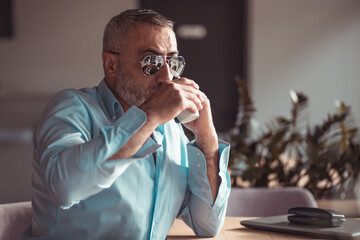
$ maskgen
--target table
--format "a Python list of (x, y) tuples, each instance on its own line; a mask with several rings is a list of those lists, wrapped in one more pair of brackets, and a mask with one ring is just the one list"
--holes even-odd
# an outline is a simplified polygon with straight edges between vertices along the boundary
[[(221, 231), (216, 237), (212, 238), (199, 238), (202, 239), (215, 239), (220, 240), (243, 239), (249, 240), (268, 239), (284, 240), (301, 239), (311, 239), (311, 237), (306, 236), (294, 235), (265, 231), (255, 230), (246, 228), (240, 224), (240, 221), (250, 219), (252, 218), (236, 217), (226, 217), (223, 227)], [(176, 219), (169, 233), (167, 238), (168, 240), (175, 239), (198, 239), (190, 228), (181, 220)]]

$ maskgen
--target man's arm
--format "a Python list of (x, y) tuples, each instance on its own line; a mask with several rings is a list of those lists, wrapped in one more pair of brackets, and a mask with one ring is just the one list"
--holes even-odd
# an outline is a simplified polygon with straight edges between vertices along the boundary
[(200, 117), (194, 121), (185, 125), (195, 134), (196, 145), (202, 152), (204, 155), (206, 160), (207, 174), (211, 188), (214, 202), (218, 193), (218, 189), (220, 184), (219, 171), (219, 154), (218, 139), (216, 131), (213, 123), (212, 118), (210, 103), (209, 99), (202, 92), (202, 97), (203, 101), (202, 103), (203, 109), (199, 111)]
[[(46, 186), (52, 200), (60, 206), (68, 207), (110, 186), (117, 178), (133, 162), (156, 150), (157, 146), (154, 142), (143, 149), (139, 156), (134, 154), (127, 158), (118, 159), (113, 161), (106, 161), (127, 143), (132, 136), (146, 126), (147, 119), (145, 113), (138, 108), (134, 107), (128, 110), (114, 125), (108, 126), (108, 121), (102, 117), (101, 109), (96, 110), (96, 104), (92, 103), (92, 97), (79, 101), (77, 91), (64, 91), (59, 94), (50, 102), (34, 135), (34, 162), (35, 172)], [(91, 103), (93, 113), (90, 117), (86, 103)]]
[[(195, 141), (192, 145), (188, 147), (190, 174), (189, 181), (190, 189), (192, 194), (188, 201), (188, 207), (181, 212), (180, 216), (188, 225), (192, 227), (195, 233), (200, 236), (215, 236), (220, 230), (224, 222), (228, 196), (230, 192), (230, 185), (229, 176), (227, 172), (227, 166), (229, 154), (229, 145), (219, 141), (216, 132), (212, 119), (210, 103), (206, 96), (202, 94), (202, 103), (203, 109), (199, 111), (200, 115), (198, 119), (185, 125), (195, 134)], [(202, 167), (203, 163), (206, 163), (206, 168)], [(201, 150), (202, 154), (198, 152)]]
[(143, 126), (129, 138), (129, 139), (116, 153), (111, 156), (108, 160), (116, 160), (130, 158), (134, 156), (156, 128), (158, 126), (156, 122), (151, 119), (147, 118), (147, 119)]
[(211, 136), (207, 137), (204, 136), (196, 138), (196, 143), (198, 148), (202, 151), (204, 155), (206, 160), (207, 174), (211, 188), (213, 197), (214, 202), (215, 201), (217, 196), (220, 183), (220, 179), (218, 174), (219, 172), (219, 151), (217, 138), (216, 134)]

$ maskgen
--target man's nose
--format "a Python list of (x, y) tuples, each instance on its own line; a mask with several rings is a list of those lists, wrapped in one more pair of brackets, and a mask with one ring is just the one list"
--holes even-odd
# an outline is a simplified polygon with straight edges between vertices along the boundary
[(172, 81), (173, 77), (173, 75), (170, 70), (170, 68), (167, 62), (164, 63), (164, 64), (159, 70), (157, 74), (155, 74), (156, 78), (156, 81), (161, 82), (163, 82)]

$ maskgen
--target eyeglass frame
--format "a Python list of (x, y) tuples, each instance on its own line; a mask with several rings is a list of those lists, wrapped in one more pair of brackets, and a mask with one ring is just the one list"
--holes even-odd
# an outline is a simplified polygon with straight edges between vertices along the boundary
[[(167, 57), (159, 55), (154, 55), (148, 54), (150, 55), (146, 55), (141, 61), (138, 62), (142, 65), (144, 64), (144, 59), (148, 57), (161, 57), (164, 61), (164, 63), (158, 68), (156, 73), (147, 75), (143, 70), (141, 67), (141, 71), (145, 77), (151, 77), (153, 76), (160, 71), (160, 68), (164, 66), (164, 65), (166, 62), (169, 66), (169, 61), (174, 58), (181, 58), (183, 61), (183, 67), (180, 73), (177, 74), (178, 73), (174, 70), (170, 68), (171, 71), (176, 73), (176, 75), (174, 73), (174, 77), (176, 78), (180, 76), (183, 72), (185, 67), (186, 61), (185, 63), (185, 58), (181, 56), (177, 56)], [(122, 53), (110, 50), (108, 50), (109, 53), (121, 56), (124, 56), (133, 60), (138, 61), (133, 58)]]

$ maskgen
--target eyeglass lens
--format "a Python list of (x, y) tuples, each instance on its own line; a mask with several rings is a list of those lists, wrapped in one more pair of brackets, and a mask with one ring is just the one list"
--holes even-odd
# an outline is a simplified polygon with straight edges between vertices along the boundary
[[(165, 59), (163, 57), (159, 56), (151, 55), (147, 55), (141, 62), (141, 67), (142, 71), (145, 76), (151, 76), (157, 73), (164, 64), (165, 63)], [(166, 60), (169, 65), (170, 70), (174, 77), (179, 77), (182, 73), (184, 69), (185, 65), (185, 60), (183, 57), (179, 56), (175, 56), (170, 58)]]

